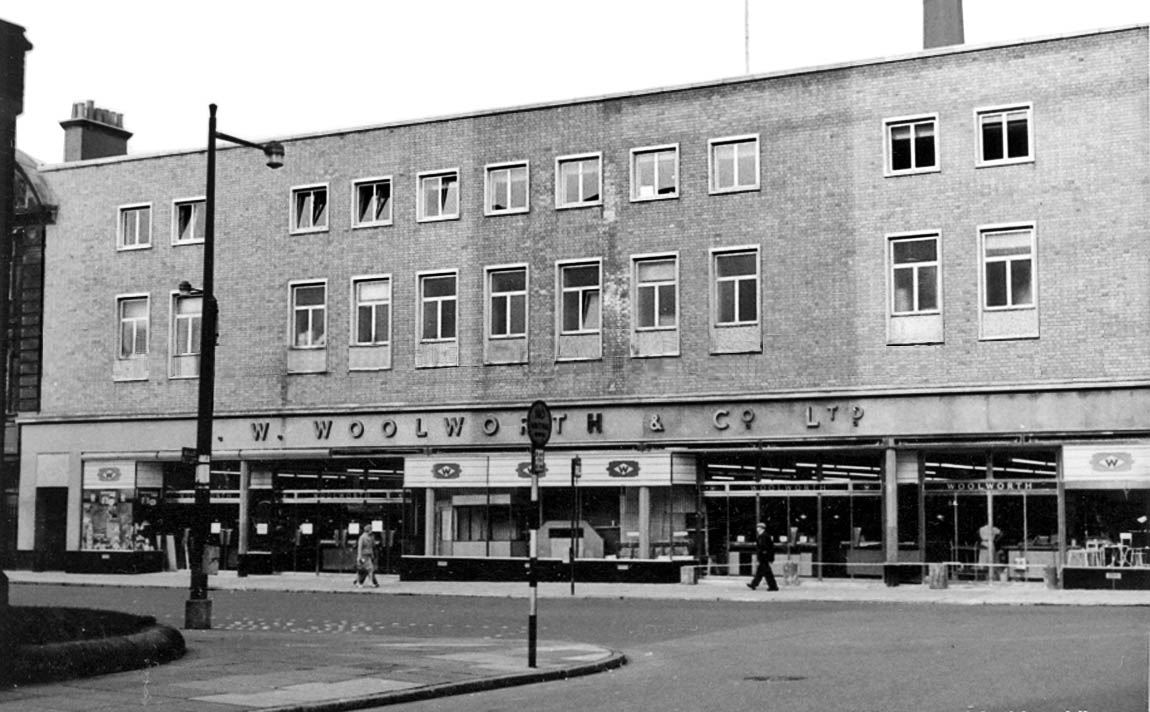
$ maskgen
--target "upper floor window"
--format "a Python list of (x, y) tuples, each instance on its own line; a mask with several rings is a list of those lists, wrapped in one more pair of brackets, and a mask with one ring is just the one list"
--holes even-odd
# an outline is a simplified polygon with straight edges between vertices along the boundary
[(173, 322), (173, 356), (191, 356), (198, 355), (201, 351), (202, 297), (198, 296), (177, 296), (174, 301)]
[(632, 201), (652, 200), (664, 198), (673, 198), (678, 196), (678, 145), (633, 149), (631, 153), (631, 197)]
[(490, 215), (520, 213), (527, 212), (529, 208), (529, 168), (527, 162), (499, 164), (487, 166), (486, 171), (485, 200), (485, 214)]
[(601, 153), (576, 155), (556, 158), (556, 207), (561, 208), (583, 207), (602, 204), (601, 189)]
[(561, 297), (561, 333), (595, 333), (599, 331), (601, 315), (601, 287), (600, 264), (590, 263), (561, 265), (560, 270)]
[(391, 300), (391, 280), (387, 278), (364, 278), (353, 281), (354, 316), (353, 344), (359, 346), (383, 345), (390, 342)]
[(419, 197), (417, 221), (433, 221), (459, 218), (460, 213), (459, 202), (459, 174), (457, 170), (420, 173), (418, 177)]
[(326, 185), (312, 185), (292, 189), (292, 199), (291, 232), (309, 232), (322, 231), (328, 229), (328, 189)]
[(292, 346), (298, 348), (317, 348), (325, 346), (326, 340), (326, 283), (300, 283), (291, 286), (292, 331)]
[(489, 334), (492, 338), (522, 337), (526, 335), (527, 281), (527, 271), (525, 267), (492, 269), (488, 272), (490, 308), (489, 313), (490, 317)]
[(891, 282), (893, 291), (892, 315), (908, 315), (938, 312), (939, 306), (939, 276), (938, 235), (918, 235), (890, 239)]
[(755, 249), (714, 253), (716, 325), (734, 325), (756, 323), (758, 319), (758, 303), (759, 267), (758, 252)]
[(183, 244), (202, 243), (205, 238), (205, 200), (201, 199), (175, 200), (173, 212), (173, 244)]
[(984, 304), (986, 309), (1032, 308), (1035, 302), (1034, 265), (1034, 231), (1032, 227), (1017, 228), (995, 228), (985, 229), (981, 232), (984, 267)]
[(118, 358), (123, 359), (143, 358), (148, 355), (149, 313), (149, 297), (137, 295), (120, 297), (117, 304), (119, 327), (119, 345)]
[(640, 330), (651, 329), (674, 329), (677, 325), (677, 261), (675, 257), (650, 258), (636, 259), (635, 263), (636, 305), (636, 328)]
[(995, 165), (1019, 162), (1025, 162), (1033, 160), (1032, 110), (1030, 104), (1010, 107), (976, 110), (979, 140), (979, 165)]
[(117, 245), (119, 249), (136, 249), (147, 248), (151, 246), (151, 205), (147, 204), (124, 206), (119, 209), (119, 217)]
[(935, 171), (939, 170), (936, 139), (937, 123), (937, 116), (928, 116), (903, 119), (890, 119), (885, 122), (887, 146), (887, 161), (886, 170), (888, 175), (895, 175)]
[(419, 285), (422, 327), (420, 341), (441, 341), (454, 340), (456, 336), (457, 294), (457, 276), (453, 273), (424, 275), (419, 278)]
[(757, 190), (760, 184), (760, 172), (758, 135), (749, 135), (709, 140), (709, 184), (711, 193), (718, 193)]
[(353, 215), (353, 227), (362, 227), (388, 225), (392, 224), (392, 182), (390, 177), (383, 177), (353, 181), (354, 210)]

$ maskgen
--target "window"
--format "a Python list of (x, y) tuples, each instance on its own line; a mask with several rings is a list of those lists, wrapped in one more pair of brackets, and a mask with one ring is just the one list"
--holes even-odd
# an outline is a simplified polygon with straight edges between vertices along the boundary
[(673, 329), (677, 327), (677, 270), (676, 257), (639, 259), (635, 263), (636, 303), (636, 328), (640, 330)]
[(1032, 228), (985, 229), (982, 233), (984, 272), (984, 304), (986, 309), (1003, 309), (1032, 308), (1035, 302), (1034, 275), (1034, 232)]
[(758, 135), (744, 136), (709, 140), (710, 193), (717, 193), (758, 190), (760, 182)]
[(601, 153), (560, 157), (556, 159), (556, 207), (561, 208), (583, 207), (601, 204)]
[(527, 270), (523, 267), (496, 269), (489, 271), (490, 317), (489, 332), (490, 338), (503, 338), (522, 337), (526, 335), (527, 281)]
[(887, 175), (897, 175), (937, 171), (938, 166), (936, 136), (937, 120), (936, 116), (905, 119), (890, 119), (885, 122), (887, 146)]
[(296, 348), (322, 348), (326, 341), (326, 284), (320, 283), (308, 283), (291, 285), (292, 323), (292, 346)]
[(457, 282), (456, 274), (436, 274), (421, 276), (419, 283), (422, 317), (421, 342), (454, 340), (456, 336)]
[(597, 333), (600, 325), (600, 270), (599, 263), (565, 265), (561, 266), (561, 333)]
[(173, 323), (173, 356), (194, 356), (201, 353), (202, 305), (202, 297), (196, 296), (176, 296)]
[(313, 232), (326, 230), (328, 226), (328, 193), (326, 185), (297, 187), (292, 190), (292, 203), (291, 232)]
[(353, 227), (362, 227), (388, 225), (392, 224), (392, 182), (390, 177), (366, 179), (353, 182)]
[(500, 164), (488, 166), (486, 170), (486, 184), (485, 211), (487, 215), (511, 214), (527, 212), (529, 199), (528, 178), (529, 172), (527, 162), (518, 163)]
[(891, 314), (900, 315), (931, 313), (939, 311), (939, 276), (938, 237), (934, 235), (924, 236), (904, 237), (890, 240), (893, 297)]
[(389, 278), (372, 278), (353, 281), (353, 290), (355, 322), (353, 333), (353, 344), (359, 346), (383, 345), (388, 343), (390, 339), (391, 301), (391, 283)]
[(979, 165), (994, 165), (1033, 161), (1031, 109), (1029, 105), (976, 111), (977, 127), (979, 138)]
[(631, 153), (631, 201), (653, 200), (678, 197), (678, 145), (668, 146), (634, 149)]
[(175, 201), (173, 212), (173, 235), (172, 242), (177, 245), (182, 244), (202, 243), (205, 238), (205, 199), (191, 199)]
[(459, 175), (457, 170), (431, 173), (423, 173), (418, 176), (419, 196), (418, 221), (435, 221), (459, 218)]
[(118, 298), (119, 344), (118, 359), (131, 359), (147, 357), (148, 351), (149, 311), (149, 300), (147, 296), (130, 296)]
[(714, 257), (714, 265), (716, 284), (716, 324), (721, 325), (735, 325), (755, 323), (758, 319), (758, 251), (739, 251), (733, 252), (716, 253)]
[(120, 207), (119, 214), (118, 248), (126, 250), (147, 248), (151, 246), (151, 206), (148, 204)]

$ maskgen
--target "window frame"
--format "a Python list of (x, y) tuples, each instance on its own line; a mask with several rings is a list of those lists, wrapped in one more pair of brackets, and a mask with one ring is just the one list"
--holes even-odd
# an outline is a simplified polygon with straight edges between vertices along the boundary
[[(1009, 223), (978, 226), (979, 274), (979, 299), (980, 311), (990, 313), (1013, 312), (1037, 310), (1039, 305), (1038, 272), (1037, 227), (1035, 222)], [(1029, 232), (1029, 253), (1028, 260), (1030, 267), (1029, 285), (1031, 294), (1030, 302), (1025, 304), (1013, 304), (1014, 293), (1011, 285), (1012, 263), (1021, 261), (1007, 258), (993, 260), (993, 262), (1007, 262), (1006, 277), (1008, 304), (993, 306), (988, 304), (987, 268), (991, 261), (987, 259), (986, 249), (987, 235), (1018, 232)]]
[[(941, 129), (938, 113), (925, 113), (883, 119), (884, 153), (884, 176), (891, 177), (936, 173), (941, 171)], [(914, 127), (926, 123), (932, 124), (934, 133), (934, 165), (921, 167), (917, 165), (914, 133)], [(897, 169), (893, 167), (894, 149), (894, 143), (892, 133), (895, 128), (901, 126), (910, 126), (912, 133), (910, 141), (912, 156), (912, 164), (910, 168), (902, 169)]]
[[(510, 161), (488, 164), (484, 168), (484, 216), (490, 216), (524, 214), (530, 212), (530, 163), (527, 159), (519, 161)], [(525, 193), (523, 206), (504, 209), (495, 209), (492, 205), (493, 192), (492, 187), (492, 176), (495, 171), (509, 170), (522, 167), (525, 172)], [(508, 186), (508, 196), (510, 199), (510, 180)]]
[[(708, 139), (707, 155), (708, 165), (708, 194), (713, 195), (757, 191), (761, 189), (761, 160), (760, 133), (728, 136)], [(744, 144), (749, 143), (753, 145), (754, 165), (754, 172), (755, 178), (753, 184), (746, 185), (737, 183), (738, 172), (737, 168), (738, 162), (736, 155), (734, 175), (737, 181), (730, 187), (718, 187), (716, 170), (715, 149), (720, 146)]]
[[(357, 178), (351, 181), (351, 229), (358, 229), (389, 226), (394, 224), (394, 205), (396, 196), (395, 183), (392, 175)], [(390, 196), (388, 203), (387, 217), (379, 220), (361, 221), (359, 218), (360, 214), (359, 195), (361, 186), (382, 184), (387, 183), (389, 188)], [(375, 190), (371, 198), (375, 200)]]
[[(152, 249), (153, 225), (153, 207), (151, 202), (121, 205), (117, 207), (117, 216), (116, 239), (117, 251), (130, 251)], [(125, 217), (128, 212), (141, 212), (147, 210), (147, 227), (148, 237), (147, 242), (142, 243), (138, 241), (141, 221), (137, 218), (136, 223), (136, 232), (137, 242), (130, 245), (125, 243)]]
[[(170, 300), (169, 361), (169, 378), (176, 380), (193, 379), (199, 377), (200, 358), (202, 354), (203, 306), (203, 295), (192, 295), (182, 294), (177, 291), (172, 291)], [(180, 331), (188, 329), (189, 345), (193, 343), (198, 333), (200, 350), (184, 352), (179, 351)], [(179, 306), (181, 302), (199, 300), (200, 310), (192, 317), (181, 317)], [(196, 374), (180, 374), (176, 367), (179, 359), (196, 358)], [(194, 326), (183, 327), (180, 322), (193, 321)]]
[[(557, 301), (556, 316), (559, 336), (578, 336), (603, 335), (603, 322), (602, 317), (604, 284), (602, 258), (592, 259), (577, 259), (561, 260), (556, 262), (556, 297)], [(580, 317), (580, 328), (572, 330), (567, 330), (564, 323), (565, 305), (565, 299), (568, 291), (577, 292), (581, 295), (587, 289), (579, 288), (569, 290), (564, 287), (563, 280), (566, 269), (593, 266), (597, 269), (598, 277), (596, 289), (598, 295), (596, 319), (597, 327), (590, 329), (586, 328), (584, 324), (582, 307), (579, 311)], [(582, 296), (579, 296), (580, 306), (582, 306)]]
[[(638, 147), (630, 149), (629, 165), (630, 169), (630, 202), (647, 202), (663, 200), (677, 199), (680, 195), (680, 152), (678, 143)], [(638, 168), (637, 161), (640, 156), (647, 155), (657, 155), (670, 152), (673, 154), (673, 189), (671, 193), (662, 195), (658, 194), (659, 178), (659, 162), (657, 158), (655, 164), (655, 194), (647, 196), (641, 196), (638, 192), (640, 187), (637, 181)]]
[[(332, 201), (330, 188), (327, 182), (294, 186), (289, 189), (289, 234), (306, 234), (324, 232), (329, 230)], [(321, 190), (324, 192), (325, 198), (324, 220), (322, 225), (318, 226), (313, 224), (307, 227), (299, 227), (298, 218), (296, 211), (297, 195), (304, 192), (314, 193)], [(314, 212), (314, 195), (313, 197), (313, 214)]]
[[(717, 248), (710, 249), (711, 290), (713, 308), (711, 316), (713, 325), (717, 328), (735, 328), (757, 326), (761, 324), (763, 311), (762, 306), (763, 292), (762, 283), (762, 253), (760, 245), (749, 245)], [(740, 277), (736, 279), (721, 279), (719, 275), (718, 264), (720, 257), (748, 253), (754, 255), (756, 271), (754, 275), (756, 316), (752, 320), (720, 321), (720, 296), (719, 286), (721, 281), (748, 281), (749, 277)], [(738, 290), (736, 286), (736, 298), (734, 303), (737, 311), (738, 301)]]
[[(416, 323), (417, 343), (422, 344), (441, 344), (458, 342), (460, 327), (460, 282), (458, 269), (432, 270), (416, 272), (416, 289), (418, 312)], [(424, 328), (425, 311), (429, 299), (424, 293), (426, 279), (448, 276), (453, 277), (455, 290), (450, 299), (443, 297), (434, 297), (429, 298), (437, 304), (437, 329), (438, 336), (431, 338), (425, 337)], [(443, 336), (443, 310), (441, 305), (448, 301), (454, 302), (453, 329), (452, 335), (448, 337)]]
[[(417, 223), (429, 223), (456, 220), (460, 219), (462, 211), (462, 178), (460, 169), (456, 167), (418, 172), (416, 176), (417, 218)], [(434, 216), (425, 215), (424, 194), (424, 181), (431, 178), (440, 178), (453, 175), (456, 183), (456, 202), (454, 214), (443, 212)], [(443, 211), (443, 205), (439, 209)]]
[[(329, 335), (328, 321), (330, 316), (328, 279), (304, 279), (288, 281), (288, 345), (290, 349), (304, 351), (326, 349)], [(298, 289), (305, 287), (314, 287), (322, 286), (324, 290), (323, 313), (323, 335), (321, 343), (298, 344), (296, 334), (296, 314), (300, 309), (297, 305), (296, 297)], [(303, 307), (310, 312), (315, 311), (315, 307)], [(309, 317), (309, 325), (313, 321)]]
[[(488, 340), (497, 341), (523, 339), (527, 337), (530, 320), (529, 308), (530, 304), (530, 272), (528, 263), (515, 263), (517, 264), (496, 265), (485, 267), (484, 273), (485, 287), (485, 335)], [(506, 309), (507, 321), (510, 328), (511, 320), (510, 299), (517, 296), (522, 296), (523, 302), (523, 331), (498, 334), (493, 333), (492, 322), (495, 312), (494, 302), (496, 295), (493, 286), (493, 278), (495, 274), (522, 271), (524, 278), (524, 287), (522, 291), (499, 292), (500, 295), (509, 295)]]
[[(349, 346), (357, 348), (386, 347), (391, 345), (394, 326), (394, 281), (391, 274), (379, 274), (357, 275), (350, 277), (350, 287)], [(375, 341), (359, 341), (359, 310), (362, 303), (358, 300), (357, 289), (358, 285), (371, 282), (388, 282), (389, 296), (386, 302), (386, 306), (388, 313), (387, 332), (383, 340), (379, 340), (377, 333)], [(384, 302), (370, 302), (373, 313), (372, 321), (374, 330), (376, 308)]]
[[(897, 319), (909, 317), (942, 315), (943, 306), (942, 291), (943, 271), (941, 230), (925, 230), (890, 234), (886, 235), (887, 249), (887, 278), (889, 285), (887, 304), (889, 317)], [(897, 311), (897, 281), (895, 277), (896, 269), (913, 270), (914, 300), (917, 307), (919, 301), (920, 269), (929, 266), (935, 267), (935, 289), (936, 307), (932, 309), (917, 308), (909, 311)], [(933, 263), (913, 263), (913, 267), (897, 267), (895, 260), (894, 249), (896, 243), (915, 241), (917, 240), (933, 240), (935, 244), (935, 258)]]
[(206, 227), (206, 198), (203, 196), (175, 199), (172, 202), (172, 222), (171, 245), (176, 246), (203, 244), (206, 237), (194, 237), (195, 229), (192, 230), (193, 238), (183, 240), (179, 239), (180, 234), (179, 227), (179, 215), (181, 207), (191, 205), (191, 206), (200, 205), (199, 215), (204, 222)]
[[(634, 331), (639, 332), (673, 331), (678, 330), (680, 322), (680, 261), (678, 252), (640, 254), (631, 256), (632, 286), (632, 312), (634, 316)], [(642, 284), (639, 278), (639, 269), (641, 264), (668, 261), (673, 263), (674, 276), (673, 281), (675, 306), (674, 311), (674, 323), (670, 325), (658, 325), (659, 304), (658, 289), (655, 290), (655, 303), (654, 312), (656, 316), (656, 324), (649, 326), (640, 325), (640, 305)], [(665, 285), (667, 280), (662, 280), (658, 285)]]
[[(555, 206), (556, 210), (574, 209), (599, 206), (603, 205), (603, 164), (602, 151), (558, 156), (555, 159), (555, 171), (554, 175), (555, 189)], [(561, 169), (564, 164), (577, 162), (581, 163), (590, 160), (596, 161), (598, 166), (597, 199), (593, 200), (582, 200), (570, 203), (564, 202), (565, 184), (563, 180)], [(580, 195), (582, 198), (582, 182), (580, 178)]]
[[(151, 326), (151, 314), (150, 293), (132, 293), (116, 294), (115, 299), (116, 349), (116, 361), (131, 361), (147, 359), (150, 354)], [(132, 322), (142, 322), (144, 330), (143, 352), (135, 352), (134, 347), (139, 336), (138, 327), (133, 330), (133, 351), (128, 354), (124, 354), (124, 307), (128, 302), (143, 301), (145, 315), (140, 319), (133, 319)]]
[[(978, 107), (973, 110), (975, 136), (976, 167), (980, 168), (1030, 163), (1034, 162), (1036, 153), (1034, 141), (1034, 117), (1033, 102), (1019, 102), (992, 106)], [(1018, 111), (1025, 111), (1027, 120), (1027, 155), (1020, 157), (1007, 157), (1008, 145), (1006, 126), (1003, 126), (1003, 159), (984, 159), (985, 153), (982, 126), (982, 117), (993, 115), (1002, 115), (1004, 125), (1006, 115)]]

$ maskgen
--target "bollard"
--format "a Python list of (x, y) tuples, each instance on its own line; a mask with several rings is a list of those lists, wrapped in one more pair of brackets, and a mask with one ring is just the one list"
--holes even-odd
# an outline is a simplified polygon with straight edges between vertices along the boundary
[(1048, 565), (1044, 567), (1044, 576), (1045, 584), (1047, 589), (1055, 590), (1059, 589), (1058, 569), (1053, 565)]
[(680, 573), (680, 584), (696, 585), (698, 581), (698, 570), (696, 566), (690, 565), (681, 566)]
[(932, 563), (929, 567), (929, 589), (947, 589), (949, 584), (948, 573), (948, 566), (944, 563)]

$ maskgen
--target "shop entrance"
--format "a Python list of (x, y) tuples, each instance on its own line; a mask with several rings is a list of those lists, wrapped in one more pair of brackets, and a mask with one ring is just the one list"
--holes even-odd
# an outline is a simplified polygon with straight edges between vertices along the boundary
[(36, 489), (35, 532), (35, 570), (63, 570), (65, 565), (67, 508), (68, 487), (41, 487)]

